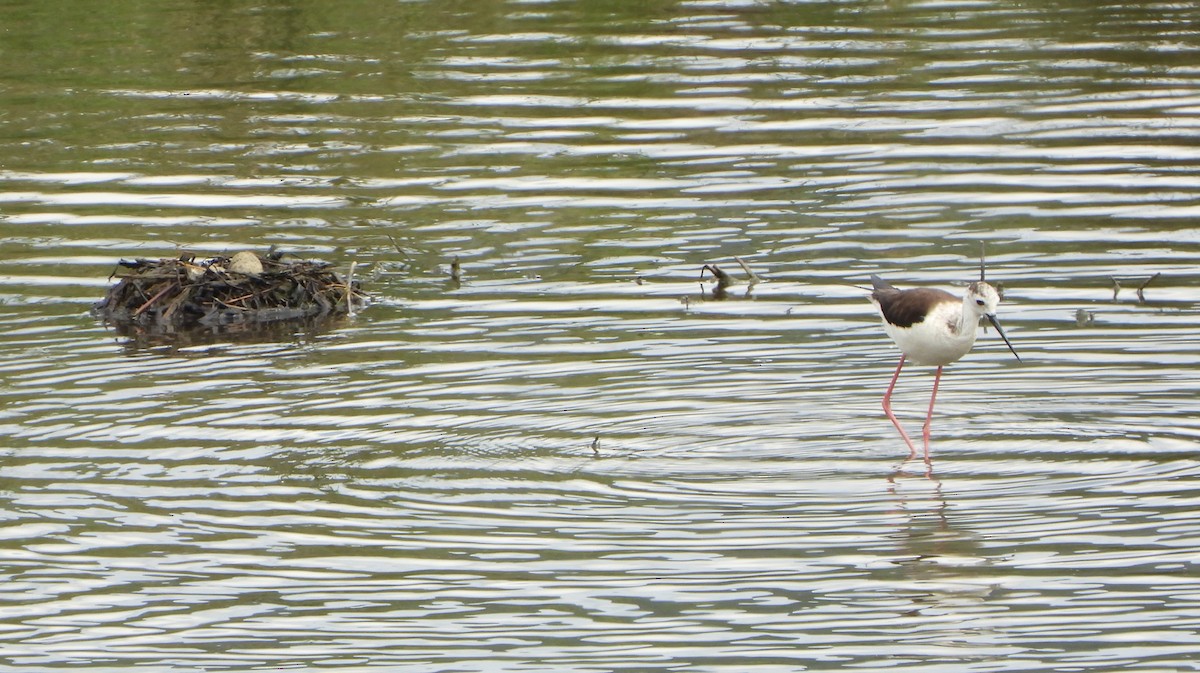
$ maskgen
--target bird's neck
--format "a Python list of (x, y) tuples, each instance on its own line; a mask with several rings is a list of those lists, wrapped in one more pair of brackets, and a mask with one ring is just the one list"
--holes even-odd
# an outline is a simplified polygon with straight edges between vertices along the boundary
[(954, 331), (958, 334), (973, 334), (979, 323), (979, 316), (973, 311), (969, 298), (965, 297), (963, 300)]

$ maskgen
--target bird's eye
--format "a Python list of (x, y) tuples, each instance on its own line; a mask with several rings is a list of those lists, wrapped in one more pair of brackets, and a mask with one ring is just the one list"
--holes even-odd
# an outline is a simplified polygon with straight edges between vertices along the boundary
[(976, 299), (976, 304), (979, 306), (984, 306), (986, 302), (982, 299)]

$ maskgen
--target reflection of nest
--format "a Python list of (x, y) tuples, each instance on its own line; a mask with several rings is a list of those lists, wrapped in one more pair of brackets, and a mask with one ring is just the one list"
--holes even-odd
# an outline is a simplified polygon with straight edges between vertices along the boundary
[[(298, 345), (312, 343), (338, 323), (338, 318), (326, 317), (256, 323), (238, 323), (211, 327), (197, 326), (177, 330), (160, 326), (144, 326), (131, 323), (112, 323), (116, 337), (121, 337), (121, 344), (129, 355), (152, 350), (180, 354), (186, 349), (224, 344), (277, 344), (284, 343)], [(207, 347), (196, 352), (211, 353)]]
[(174, 259), (122, 261), (120, 279), (92, 309), (93, 314), (121, 328), (136, 332), (148, 331), (169, 334), (202, 328), (218, 328), (222, 331), (280, 321), (314, 321), (346, 314), (364, 303), (366, 298), (357, 284), (343, 279), (327, 263), (308, 261), (281, 261), (276, 254), (261, 258), (253, 253), (243, 252), (231, 257), (218, 257), (197, 263), (188, 258)]

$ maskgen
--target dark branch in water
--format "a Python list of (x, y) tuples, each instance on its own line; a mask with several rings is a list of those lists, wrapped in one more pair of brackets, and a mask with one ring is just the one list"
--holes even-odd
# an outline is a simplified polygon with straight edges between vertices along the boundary
[(706, 264), (702, 267), (700, 276), (701, 282), (701, 294), (704, 291), (703, 284), (704, 275), (706, 271), (711, 273), (717, 279), (717, 284), (713, 291), (713, 299), (718, 300), (723, 300), (727, 298), (727, 288), (734, 283), (734, 279), (728, 273), (721, 269), (715, 264)]
[[(1145, 303), (1145, 299), (1144, 292), (1149, 284), (1161, 276), (1161, 272), (1157, 272), (1140, 283), (1137, 287), (1136, 292), (1139, 303)], [(1119, 277), (1112, 277), (1113, 285), (1113, 301), (1116, 301), (1119, 293), (1122, 288)], [(1126, 280), (1132, 280), (1127, 278)]]
[(701, 270), (700, 279), (703, 280), (706, 271), (710, 272), (717, 280), (718, 288), (723, 289), (728, 287), (735, 282), (733, 278), (728, 273), (721, 269), (715, 264), (705, 264)]
[(357, 261), (352, 261), (350, 265), (346, 280), (345, 286), (346, 314), (352, 318), (354, 315), (354, 298), (355, 294), (353, 289), (354, 285), (354, 275), (357, 264)]
[(1137, 289), (1137, 295), (1140, 303), (1145, 303), (1144, 291), (1147, 286), (1161, 275), (1161, 271), (1153, 275), (1143, 282)]

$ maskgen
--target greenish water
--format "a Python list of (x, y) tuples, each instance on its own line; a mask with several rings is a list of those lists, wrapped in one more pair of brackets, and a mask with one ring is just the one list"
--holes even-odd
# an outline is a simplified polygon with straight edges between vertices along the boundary
[[(1192, 2), (698, 2), (224, 2), (0, 2), (0, 668), (7, 671), (113, 670), (714, 671), (1173, 671), (1199, 668), (1200, 353), (1197, 348), (1200, 187), (1200, 9)], [(162, 340), (127, 339), (87, 315), (120, 259), (274, 247), (348, 268), (354, 261), (376, 302), (330, 328)], [(897, 358), (865, 297), (868, 276), (951, 289), (977, 276), (980, 241), (987, 241), (988, 276), (1006, 289), (999, 314), (1022, 362), (990, 331), (945, 374), (933, 427), (933, 468), (914, 461), (878, 406)], [(911, 431), (919, 430), (932, 376), (916, 366), (901, 377), (894, 404)], [(721, 300), (700, 269), (712, 262), (740, 279)], [(764, 279), (749, 285), (738, 257)], [(465, 277), (448, 280), (456, 256)]]

